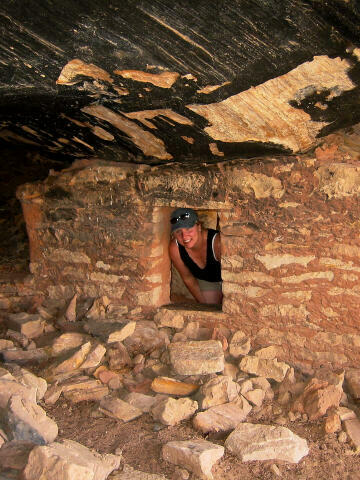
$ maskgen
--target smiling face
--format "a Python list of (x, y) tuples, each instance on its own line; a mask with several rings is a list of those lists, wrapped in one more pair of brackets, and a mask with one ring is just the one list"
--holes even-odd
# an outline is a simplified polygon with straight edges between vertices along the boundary
[(201, 227), (199, 224), (195, 224), (192, 228), (183, 228), (175, 230), (173, 234), (178, 243), (183, 246), (187, 248), (193, 248), (199, 242), (200, 238), (201, 231)]

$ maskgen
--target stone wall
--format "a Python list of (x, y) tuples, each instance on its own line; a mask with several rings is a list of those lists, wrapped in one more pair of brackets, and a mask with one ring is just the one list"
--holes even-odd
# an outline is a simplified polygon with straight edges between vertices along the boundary
[(354, 160), (330, 161), (325, 159), (322, 151), (315, 156), (271, 158), (253, 161), (238, 161), (208, 166), (186, 167), (178, 165), (153, 167), (103, 163), (99, 161), (78, 163), (68, 170), (52, 175), (43, 183), (23, 185), (17, 192), (22, 203), (30, 240), (31, 269), (40, 287), (51, 296), (70, 296), (75, 292), (92, 297), (106, 295), (131, 309), (141, 307), (143, 311), (153, 310), (169, 302), (170, 266), (167, 250), (169, 235), (168, 217), (171, 209), (181, 205), (218, 212), (222, 236), (222, 270), (224, 299), (221, 321), (234, 328), (240, 328), (252, 336), (255, 345), (279, 344), (279, 357), (305, 368), (330, 363), (338, 365), (356, 365), (360, 359), (360, 329), (358, 315), (360, 299), (360, 252), (359, 223), (360, 163)]
[(40, 288), (52, 297), (69, 297), (77, 293), (90, 297), (105, 295), (127, 306), (155, 307), (169, 302), (169, 286), (170, 264), (166, 251), (169, 235), (168, 211), (140, 201), (136, 198), (134, 185), (137, 170), (141, 171), (146, 167), (111, 166), (96, 162), (85, 169), (74, 167), (61, 173), (52, 175), (43, 183), (25, 185), (17, 192), (22, 203), (30, 244), (30, 269), (37, 279)]

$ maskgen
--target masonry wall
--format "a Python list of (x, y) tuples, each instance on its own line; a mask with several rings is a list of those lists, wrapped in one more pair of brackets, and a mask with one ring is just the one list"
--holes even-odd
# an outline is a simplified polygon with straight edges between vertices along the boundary
[(360, 331), (359, 307), (360, 293), (360, 238), (359, 169), (357, 165), (343, 164), (320, 165), (314, 157), (303, 161), (294, 159), (282, 164), (270, 163), (248, 169), (236, 168), (230, 169), (233, 189), (229, 195), (233, 200), (234, 210), (221, 214), (223, 259), (222, 268), (224, 296), (223, 310), (244, 330), (253, 336), (255, 345), (278, 345), (278, 356), (299, 365), (303, 368), (330, 363), (337, 365), (359, 364)]
[(22, 186), (17, 193), (23, 205), (29, 233), (31, 252), (31, 269), (40, 287), (50, 296), (70, 296), (75, 292), (91, 297), (107, 295), (130, 309), (154, 310), (169, 301), (170, 266), (167, 250), (169, 235), (168, 215), (171, 209), (181, 205), (218, 211), (222, 236), (223, 312), (220, 316), (222, 322), (233, 328), (240, 328), (252, 336), (254, 345), (278, 345), (278, 357), (305, 368), (331, 363), (335, 365), (357, 365), (360, 359), (360, 323), (359, 319), (360, 289), (360, 251), (359, 224), (360, 164), (356, 161), (332, 162), (313, 156), (272, 158), (254, 161), (240, 161), (193, 168), (175, 165), (153, 168), (142, 166), (112, 165), (95, 162), (75, 165), (73, 169), (51, 176), (43, 183)]
[(134, 175), (136, 168), (130, 167), (105, 166), (98, 162), (87, 168), (74, 168), (52, 176), (43, 183), (25, 185), (18, 191), (23, 207), (30, 242), (31, 270), (44, 294), (54, 298), (71, 297), (76, 293), (90, 297), (108, 296), (114, 302), (120, 303), (129, 308), (142, 307), (155, 307), (169, 302), (170, 262), (166, 252), (169, 238), (168, 215), (168, 210), (138, 201), (134, 195)]

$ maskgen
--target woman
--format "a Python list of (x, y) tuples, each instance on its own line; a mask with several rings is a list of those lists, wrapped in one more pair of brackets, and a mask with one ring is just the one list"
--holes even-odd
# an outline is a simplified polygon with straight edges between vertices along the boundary
[(186, 286), (195, 299), (200, 303), (215, 304), (221, 304), (222, 299), (221, 282), (221, 267), (220, 263), (221, 257), (220, 234), (218, 231), (211, 229), (203, 229), (199, 222), (198, 217), (195, 211), (189, 208), (179, 208), (172, 212), (170, 219), (171, 226), (171, 230), (173, 237), (170, 243), (169, 249), (170, 257)]

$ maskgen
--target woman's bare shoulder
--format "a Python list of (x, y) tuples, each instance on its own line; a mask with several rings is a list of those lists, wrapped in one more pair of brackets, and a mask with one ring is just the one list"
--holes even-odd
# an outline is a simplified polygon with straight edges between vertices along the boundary
[(178, 246), (176, 240), (174, 238), (170, 240), (169, 247), (169, 252), (171, 257), (175, 256), (177, 254), (178, 256)]

